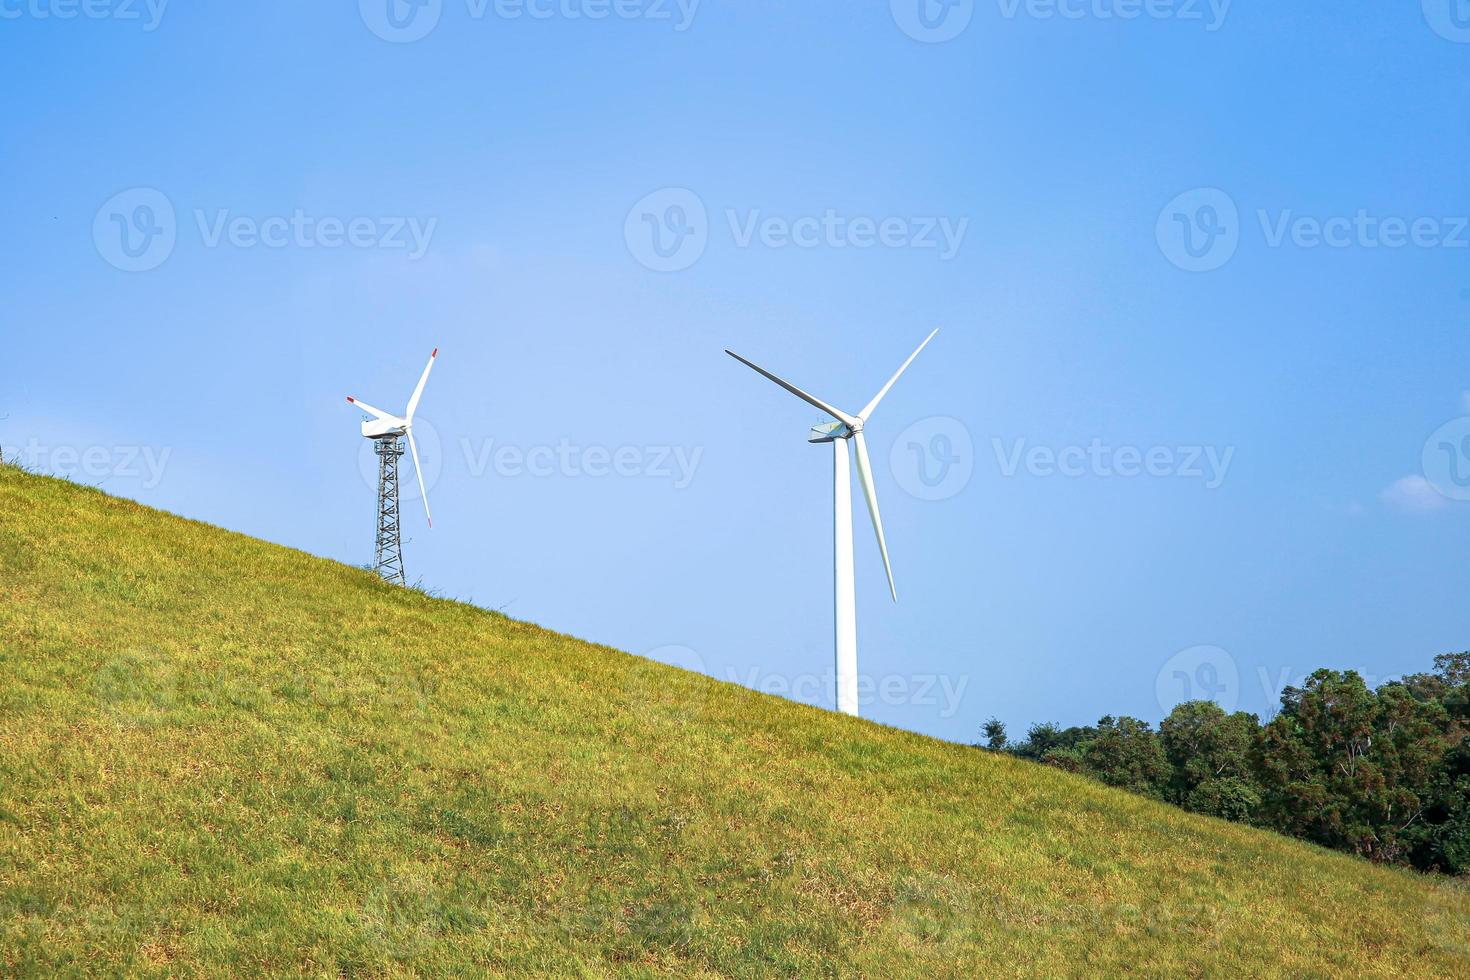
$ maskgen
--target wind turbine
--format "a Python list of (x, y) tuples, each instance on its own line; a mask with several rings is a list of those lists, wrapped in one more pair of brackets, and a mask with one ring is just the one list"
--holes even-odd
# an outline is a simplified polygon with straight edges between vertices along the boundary
[(399, 514), (398, 460), (403, 454), (400, 439), (407, 437), (430, 529), (433, 525), (422, 470), (412, 429), (414, 415), (439, 351), (435, 348), (411, 396), (403, 417), (392, 415), (349, 395), (346, 400), (372, 417), (361, 422), (362, 436), (375, 441), (375, 450), (380, 459), (379, 473), (377, 527), (375, 541), (375, 568), (385, 580), (401, 585), (406, 583), (402, 559)]
[(855, 415), (846, 414), (728, 349), (727, 354), (833, 418), (833, 422), (819, 424), (811, 429), (808, 441), (814, 444), (830, 443), (834, 450), (834, 546), (836, 701), (838, 711), (855, 716), (859, 713), (858, 692), (855, 586), (849, 441), (855, 443), (857, 468), (882, 557), (892, 597), (897, 602), (897, 594), (880, 514), (864, 432), (866, 422), (895, 383), (938, 332), (936, 328), (917, 348), (866, 406)]

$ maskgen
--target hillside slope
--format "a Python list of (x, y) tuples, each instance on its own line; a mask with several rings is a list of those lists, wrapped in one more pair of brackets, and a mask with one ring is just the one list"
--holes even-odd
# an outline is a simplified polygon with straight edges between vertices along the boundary
[(1464, 889), (1185, 813), (1055, 771), (796, 705), (552, 633), (484, 610), (384, 585), (369, 573), (0, 466), (0, 976), (80, 972), (226, 975), (267, 970), (318, 975), (437, 974), (890, 976), (1355, 974), (1441, 976), (1470, 974), (1470, 898)]

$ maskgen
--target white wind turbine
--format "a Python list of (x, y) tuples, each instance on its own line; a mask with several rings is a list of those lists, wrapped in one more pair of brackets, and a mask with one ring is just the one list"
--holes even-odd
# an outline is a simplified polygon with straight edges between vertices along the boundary
[(404, 416), (392, 415), (351, 396), (346, 400), (372, 417), (361, 423), (361, 435), (376, 442), (376, 451), (380, 460), (378, 517), (375, 553), (375, 567), (384, 578), (402, 585), (405, 581), (401, 552), (401, 539), (399, 530), (397, 458), (403, 454), (399, 441), (405, 435), (408, 440), (429, 526), (433, 526), (425, 484), (413, 432), (413, 419), (438, 353), (435, 348), (410, 398)]
[(838, 711), (852, 715), (859, 714), (851, 488), (848, 440), (855, 442), (858, 472), (884, 564), (893, 601), (897, 602), (897, 594), (880, 514), (864, 432), (866, 422), (894, 384), (937, 333), (937, 328), (917, 348), (866, 406), (856, 416), (844, 413), (728, 349), (726, 353), (808, 403), (831, 416), (835, 421), (814, 426), (808, 439), (812, 443), (831, 443), (834, 449), (834, 543), (836, 702)]

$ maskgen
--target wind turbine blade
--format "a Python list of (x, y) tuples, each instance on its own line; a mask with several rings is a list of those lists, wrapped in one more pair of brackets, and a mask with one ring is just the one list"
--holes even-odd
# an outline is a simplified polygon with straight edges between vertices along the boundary
[(410, 428), (407, 433), (409, 443), (425, 509), (429, 527), (432, 528), (432, 519), (417, 448)]
[(939, 332), (937, 327), (919, 346), (909, 357), (878, 393), (862, 411), (860, 417), (867, 420), (898, 379), (907, 369), (919, 354)]
[(393, 420), (395, 417), (390, 414), (365, 403), (351, 396), (347, 396), (347, 401), (355, 406), (380, 420)]
[(406, 412), (406, 419), (411, 422), (431, 371), (437, 358), (438, 348), (436, 347), (433, 351), (427, 364), (410, 399)]
[(726, 353), (793, 394), (836, 419), (850, 426), (856, 426), (856, 419), (789, 383), (730, 350), (726, 349)]
[(878, 504), (870, 461), (863, 432), (859, 431), (855, 435), (857, 464), (860, 480), (884, 563), (893, 601), (897, 601), (896, 589)]

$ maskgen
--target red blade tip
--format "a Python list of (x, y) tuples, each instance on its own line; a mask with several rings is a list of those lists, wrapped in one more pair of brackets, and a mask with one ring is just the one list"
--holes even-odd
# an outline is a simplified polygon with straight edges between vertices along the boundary
[(431, 354), (431, 358), (436, 358), (439, 350), (436, 346)]

